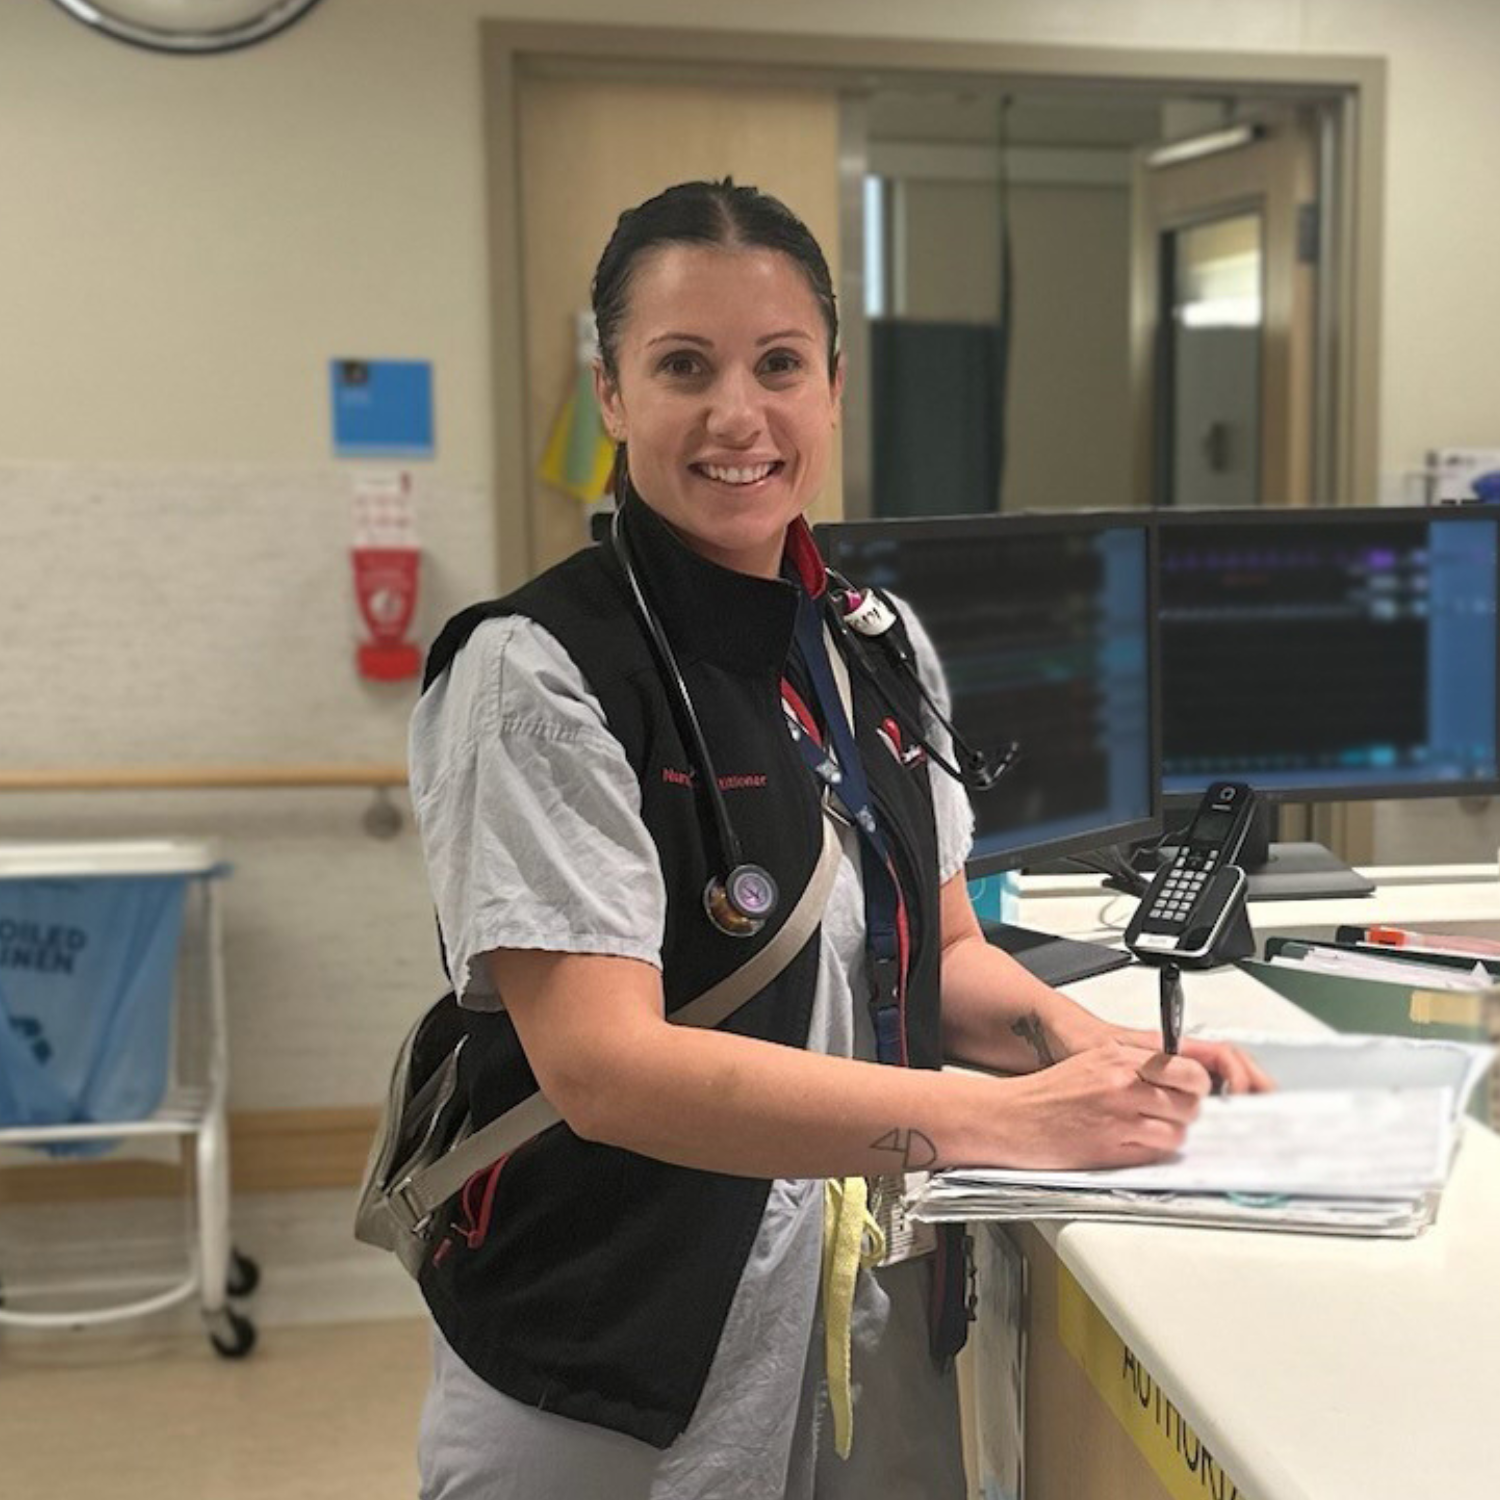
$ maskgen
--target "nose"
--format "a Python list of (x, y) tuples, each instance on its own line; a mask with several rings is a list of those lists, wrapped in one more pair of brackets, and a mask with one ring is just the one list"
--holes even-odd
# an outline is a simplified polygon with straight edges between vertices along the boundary
[(735, 368), (723, 372), (712, 388), (706, 422), (708, 433), (717, 440), (731, 446), (749, 446), (760, 434), (762, 425), (761, 402), (762, 389), (753, 371)]

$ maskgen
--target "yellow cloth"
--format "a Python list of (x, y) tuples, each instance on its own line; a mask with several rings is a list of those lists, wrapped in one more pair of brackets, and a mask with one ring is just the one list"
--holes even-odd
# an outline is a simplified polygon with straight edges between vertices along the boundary
[(865, 1178), (825, 1179), (821, 1293), (825, 1338), (825, 1365), (829, 1398), (834, 1420), (835, 1449), (840, 1458), (848, 1459), (852, 1444), (851, 1333), (853, 1300), (859, 1269), (876, 1265), (885, 1254), (885, 1236), (868, 1209), (868, 1190)]
[(539, 478), (586, 504), (598, 499), (605, 493), (614, 459), (614, 445), (605, 430), (594, 389), (592, 370), (581, 364), (575, 374), (574, 385), (553, 425), (538, 468)]

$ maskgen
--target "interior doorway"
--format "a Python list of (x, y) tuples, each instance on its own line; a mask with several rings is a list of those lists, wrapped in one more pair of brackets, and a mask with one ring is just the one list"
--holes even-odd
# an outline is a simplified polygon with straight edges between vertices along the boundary
[(1319, 312), (1341, 306), (1343, 267), (1328, 229), (1349, 186), (1320, 141), (1338, 131), (1338, 104), (1321, 94), (1271, 100), (1248, 90), (1210, 99), (1099, 81), (1067, 88), (964, 82), (875, 90), (861, 99), (867, 142), (864, 252), (870, 397), (868, 513), (883, 515), (1164, 505), (1189, 506), (1331, 503), (1340, 497), (1326, 461), (1336, 370)]
[[(725, 163), (782, 192), (811, 220), (832, 205), (834, 220), (812, 226), (837, 254), (847, 362), (842, 491), (830, 508), (852, 517), (874, 513), (873, 450), (892, 435), (876, 418), (876, 382), (905, 378), (874, 344), (922, 341), (902, 321), (968, 325), (919, 352), (929, 370), (967, 363), (976, 384), (952, 402), (937, 401), (932, 431), (974, 439), (943, 472), (907, 456), (907, 507), (949, 510), (1093, 508), (1148, 503), (1156, 496), (1141, 461), (1141, 409), (1151, 409), (1151, 361), (1140, 362), (1139, 262), (1131, 257), (1135, 153), (1170, 142), (1205, 115), (1241, 119), (1291, 109), (1317, 113), (1319, 272), (1311, 398), (1300, 408), (1311, 433), (1306, 494), (1325, 504), (1375, 500), (1383, 63), (1376, 59), (901, 42), (852, 38), (493, 22), (483, 22), (491, 197), (498, 509), (503, 582), (528, 577), (575, 534), (534, 480), (557, 382), (531, 367), (545, 343), (568, 359), (572, 336), (530, 301), (533, 270), (576, 249), (571, 232), (539, 237), (527, 226), (535, 187), (575, 201), (563, 223), (593, 212), (603, 222), (644, 193), (622, 194), (622, 174), (650, 166), (654, 185)], [(526, 129), (529, 80), (569, 81), (582, 99), (629, 87), (581, 127), (562, 110), (554, 128)], [(813, 151), (795, 128), (778, 134), (771, 96), (833, 109)], [(689, 125), (663, 126), (679, 85), (698, 90), (706, 104)], [(617, 169), (583, 183), (579, 128)], [(767, 153), (745, 168), (736, 153), (758, 134)], [(1281, 358), (1268, 323), (1259, 379)], [(1233, 433), (1208, 436), (1208, 454), (1233, 455)], [(789, 173), (805, 168), (822, 185), (791, 186)], [(1269, 471), (1262, 446), (1255, 484), (1264, 497)]]

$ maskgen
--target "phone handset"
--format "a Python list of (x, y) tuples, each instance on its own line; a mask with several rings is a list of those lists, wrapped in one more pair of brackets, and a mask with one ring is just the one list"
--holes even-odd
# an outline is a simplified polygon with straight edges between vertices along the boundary
[(1251, 955), (1255, 948), (1246, 913), (1247, 875), (1235, 862), (1245, 842), (1255, 806), (1255, 792), (1245, 783), (1221, 782), (1208, 787), (1171, 860), (1158, 870), (1127, 929), (1124, 942), (1143, 962), (1173, 962), (1190, 967), (1208, 967)]

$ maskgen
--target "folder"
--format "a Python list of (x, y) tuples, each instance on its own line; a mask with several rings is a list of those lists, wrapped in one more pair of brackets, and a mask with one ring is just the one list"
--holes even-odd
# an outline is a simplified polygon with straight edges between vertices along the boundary
[(1333, 940), (1270, 936), (1265, 939), (1264, 954), (1268, 960), (1305, 947), (1357, 956), (1365, 956), (1377, 962), (1390, 961), (1467, 974), (1481, 970), (1500, 984), (1500, 959), (1485, 956), (1374, 944), (1342, 935), (1353, 933), (1356, 929), (1340, 928), (1338, 937)]
[(1463, 1131), (1462, 1112), (1494, 1060), (1495, 1048), (1470, 1042), (1359, 1035), (1295, 1037), (1218, 1033), (1241, 1046), (1279, 1083), (1277, 1093), (1206, 1099), (1180, 1153), (1147, 1166), (1085, 1171), (958, 1168), (936, 1173), (908, 1204), (913, 1217), (930, 1221), (1084, 1219), (1361, 1236), (1412, 1237), (1432, 1222)]

